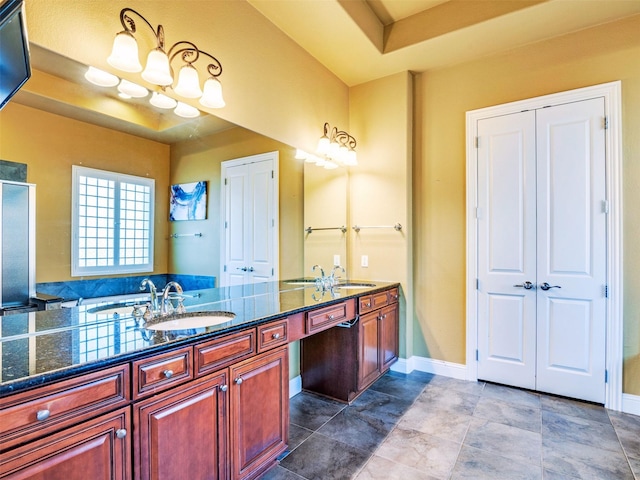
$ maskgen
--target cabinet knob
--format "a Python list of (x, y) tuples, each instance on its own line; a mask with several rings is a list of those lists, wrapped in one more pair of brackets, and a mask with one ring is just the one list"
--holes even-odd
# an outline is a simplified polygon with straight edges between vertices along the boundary
[(37, 420), (39, 421), (43, 421), (49, 418), (50, 414), (50, 411), (47, 409), (42, 409), (44, 410), (39, 410), (36, 415)]
[(368, 308), (371, 307), (371, 303), (369, 302), (364, 305)]
[(164, 376), (168, 379), (172, 377), (174, 374), (174, 372), (173, 371), (168, 369), (163, 371)]
[(127, 430), (125, 429), (119, 429), (117, 430), (116, 431), (116, 437), (120, 439), (121, 439), (125, 438), (127, 434)]
[(243, 382), (243, 379), (240, 377), (239, 377), (235, 379), (235, 383), (239, 385)]
[(333, 320), (334, 319), (334, 315), (332, 314), (328, 316), (329, 321), (330, 320)]
[(274, 333), (272, 336), (272, 338), (276, 340), (280, 338), (280, 333)]
[(228, 385), (225, 384), (220, 386), (220, 390), (223, 392), (227, 392), (228, 388)]

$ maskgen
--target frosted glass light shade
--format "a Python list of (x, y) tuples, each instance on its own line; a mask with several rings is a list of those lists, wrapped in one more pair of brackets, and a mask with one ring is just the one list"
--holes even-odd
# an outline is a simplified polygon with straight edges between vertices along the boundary
[(193, 118), (198, 117), (200, 113), (198, 109), (182, 102), (177, 102), (177, 105), (174, 111), (175, 114), (184, 118)]
[(294, 158), (299, 160), (303, 160), (307, 158), (308, 156), (308, 154), (304, 151), (300, 149), (296, 149), (296, 153)]
[(92, 66), (90, 66), (84, 76), (87, 81), (98, 86), (105, 87), (111, 87), (117, 85), (119, 81), (118, 77), (109, 73), (99, 69)]
[(139, 61), (138, 54), (138, 48), (136, 40), (130, 33), (124, 31), (117, 34), (114, 40), (111, 54), (107, 59), (107, 61), (110, 65), (119, 70), (127, 72), (139, 72), (142, 70), (142, 66)]
[(146, 66), (141, 75), (144, 80), (155, 85), (166, 86), (173, 83), (173, 77), (172, 77), (168, 58), (165, 52), (158, 48), (150, 51), (147, 58)]
[(200, 88), (198, 72), (192, 65), (185, 65), (180, 70), (178, 78), (178, 82), (174, 89), (174, 92), (179, 95), (186, 98), (197, 98), (201, 97), (203, 93)]
[(329, 138), (326, 136), (322, 136), (319, 140), (317, 148), (317, 152), (321, 154), (327, 154), (329, 150), (330, 142)]
[(118, 86), (118, 90), (122, 93), (134, 98), (140, 98), (148, 96), (148, 90), (144, 87), (124, 79), (123, 78)]
[(153, 105), (159, 108), (166, 109), (171, 109), (176, 107), (177, 101), (161, 93), (153, 92), (150, 102)]
[(338, 164), (330, 160), (326, 160), (323, 166), (326, 169), (333, 169), (338, 168)]
[(356, 150), (349, 150), (344, 161), (345, 165), (350, 166), (354, 166), (358, 165)]
[(204, 84), (204, 91), (202, 96), (199, 101), (203, 106), (210, 108), (222, 108), (226, 105), (222, 95), (222, 87), (220, 82), (217, 78), (211, 77), (206, 80)]

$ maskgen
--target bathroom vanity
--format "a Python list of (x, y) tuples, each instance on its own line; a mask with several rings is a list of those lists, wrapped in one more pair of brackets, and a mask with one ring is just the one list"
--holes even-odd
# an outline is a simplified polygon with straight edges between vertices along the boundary
[[(194, 315), (230, 310), (237, 315), (231, 321), (209, 327), (170, 331), (149, 331), (133, 318), (104, 318), (77, 308), (31, 313), (2, 324), (2, 363), (3, 381), (0, 385), (0, 478), (46, 478), (173, 479), (178, 478), (255, 479), (274, 465), (287, 448), (289, 413), (289, 342), (302, 340), (302, 389), (350, 402), (388, 368), (398, 355), (398, 284), (376, 282), (374, 286), (319, 292), (314, 287), (274, 282), (202, 291), (184, 303)], [(30, 326), (20, 331), (20, 321)]]

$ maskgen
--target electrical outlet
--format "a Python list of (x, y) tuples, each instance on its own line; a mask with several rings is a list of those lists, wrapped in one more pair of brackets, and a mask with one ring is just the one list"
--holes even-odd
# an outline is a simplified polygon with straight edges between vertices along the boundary
[(335, 266), (339, 266), (341, 265), (340, 260), (340, 256), (339, 254), (335, 254), (333, 258), (333, 265)]
[(368, 268), (368, 255), (362, 255), (361, 260), (361, 266), (366, 268), (367, 266)]

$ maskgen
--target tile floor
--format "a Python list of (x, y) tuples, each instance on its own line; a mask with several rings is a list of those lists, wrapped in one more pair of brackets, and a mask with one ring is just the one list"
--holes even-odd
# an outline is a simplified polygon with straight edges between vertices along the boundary
[(534, 479), (557, 480), (582, 479), (640, 479), (640, 416), (616, 413), (595, 405), (481, 382), (475, 383), (422, 373), (403, 374), (387, 373), (350, 406), (302, 392), (291, 399), (290, 414), (291, 420), (289, 453), (281, 460), (280, 465), (265, 474), (261, 480), (337, 479), (431, 480), (440, 479)]

